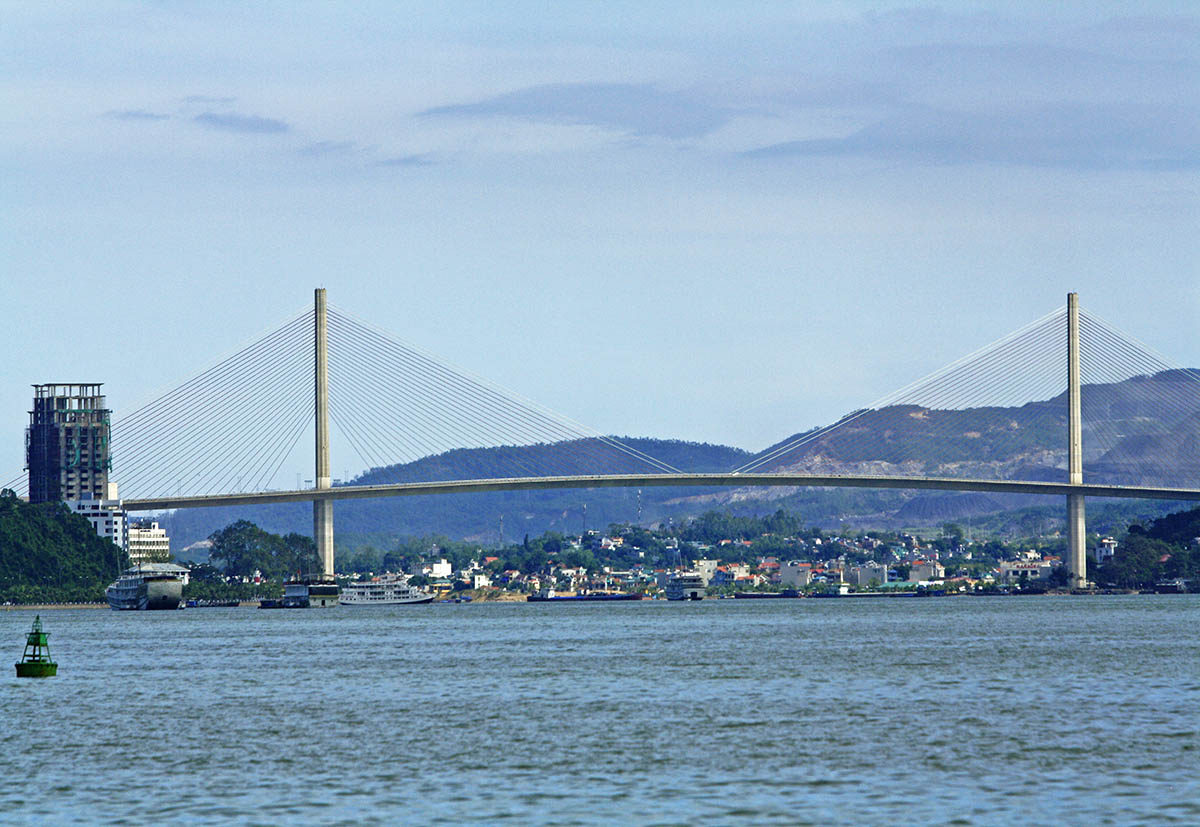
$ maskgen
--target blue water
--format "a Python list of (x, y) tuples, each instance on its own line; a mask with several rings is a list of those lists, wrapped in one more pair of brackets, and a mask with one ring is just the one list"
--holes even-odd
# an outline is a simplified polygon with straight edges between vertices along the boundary
[[(53, 680), (17, 680), (6, 665), (0, 733), (0, 822), (376, 823), (657, 824), (732, 823), (1200, 823), (1200, 596), (1114, 596), (887, 600), (707, 601), (689, 604), (478, 604), (284, 611), (203, 608), (165, 614), (58, 609), (41, 613), (60, 672)], [(34, 612), (0, 610), (0, 639), (16, 662)]]

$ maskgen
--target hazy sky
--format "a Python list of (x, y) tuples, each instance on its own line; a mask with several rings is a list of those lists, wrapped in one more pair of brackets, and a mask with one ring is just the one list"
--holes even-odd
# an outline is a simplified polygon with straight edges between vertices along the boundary
[[(312, 287), (326, 286), (332, 303), (603, 432), (722, 442), (754, 450), (877, 398), (1057, 307), (1076, 289), (1083, 305), (1183, 364), (1200, 365), (1200, 197), (1200, 20), (1194, 2), (944, 3), (912, 8), (873, 2), (688, 3), (127, 3), (0, 3), (0, 317), (8, 342), (0, 371), (0, 479), (20, 471), (32, 382), (102, 381), (117, 412), (183, 379), (311, 303)], [(334, 470), (358, 469), (343, 453)]]

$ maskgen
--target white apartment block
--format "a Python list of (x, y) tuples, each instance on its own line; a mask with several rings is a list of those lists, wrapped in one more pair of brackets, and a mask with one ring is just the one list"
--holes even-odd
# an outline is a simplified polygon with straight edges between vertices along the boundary
[(146, 563), (163, 563), (168, 561), (170, 557), (170, 548), (169, 539), (164, 529), (160, 529), (158, 522), (152, 522), (147, 525), (130, 525), (128, 529), (128, 543), (127, 548), (131, 565), (138, 565)]
[[(122, 549), (127, 548), (127, 516), (119, 500), (114, 497), (110, 499), (93, 499), (89, 498), (64, 501), (68, 508), (74, 513), (80, 514), (88, 519), (97, 535), (111, 541)], [(111, 485), (113, 492), (115, 496), (115, 485)]]

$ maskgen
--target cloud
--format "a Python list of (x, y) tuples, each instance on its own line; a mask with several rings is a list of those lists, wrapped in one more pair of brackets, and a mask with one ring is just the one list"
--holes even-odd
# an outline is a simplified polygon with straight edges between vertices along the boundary
[(1175, 169), (1200, 167), (1200, 110), (1140, 105), (1060, 105), (1041, 105), (1004, 113), (966, 113), (914, 108), (882, 120), (844, 138), (790, 141), (763, 147), (745, 154), (753, 158), (776, 158), (806, 156), (858, 156), (927, 163), (992, 163), (1071, 168)]
[(281, 120), (229, 113), (206, 112), (194, 117), (194, 121), (204, 126), (225, 131), (247, 134), (278, 134), (290, 131), (290, 125)]
[(105, 113), (106, 117), (130, 121), (158, 121), (168, 119), (170, 115), (138, 109), (127, 109), (125, 110), (113, 110)]
[(611, 84), (554, 84), (526, 88), (473, 103), (438, 107), (419, 113), (424, 116), (513, 117), (530, 120), (584, 124), (616, 129), (639, 135), (673, 138), (686, 138), (704, 135), (727, 123), (731, 116), (730, 112), (694, 99), (682, 93), (661, 91), (647, 85)]
[(236, 101), (236, 97), (220, 97), (201, 95), (188, 95), (181, 100), (186, 103), (194, 103), (212, 105), (230, 105)]
[(332, 141), (324, 140), (312, 143), (299, 150), (300, 154), (304, 156), (315, 157), (346, 154), (354, 151), (359, 147), (354, 141)]
[(435, 163), (432, 158), (425, 154), (411, 154), (413, 155), (400, 156), (384, 159), (376, 162), (375, 166), (400, 167), (410, 167), (429, 166)]

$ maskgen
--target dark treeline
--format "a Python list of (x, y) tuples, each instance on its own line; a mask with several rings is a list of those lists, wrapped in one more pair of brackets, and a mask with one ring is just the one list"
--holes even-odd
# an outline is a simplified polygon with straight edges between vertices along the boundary
[(24, 603), (47, 602), (96, 602), (104, 600), (104, 588), (117, 577), (127, 560), (125, 553), (110, 541), (97, 536), (87, 518), (70, 512), (62, 503), (30, 504), (21, 500), (9, 489), (0, 492), (0, 602)]
[(1186, 511), (1174, 513), (1150, 522), (1148, 526), (1133, 524), (1120, 542), (1114, 556), (1092, 572), (1090, 576), (1098, 585), (1122, 588), (1149, 588), (1162, 581), (1180, 578), (1186, 580), (1193, 591), (1200, 591), (1200, 507)]

